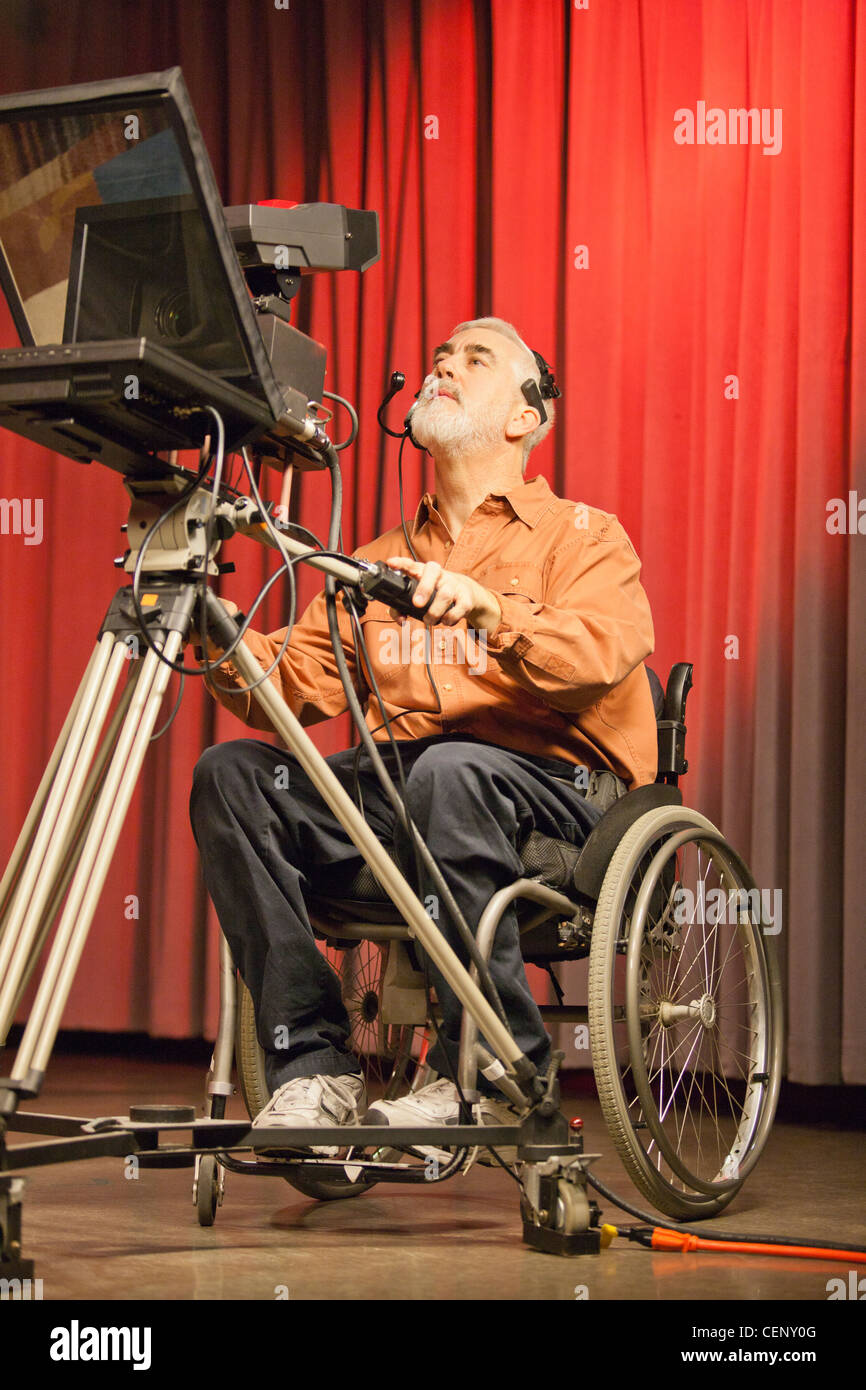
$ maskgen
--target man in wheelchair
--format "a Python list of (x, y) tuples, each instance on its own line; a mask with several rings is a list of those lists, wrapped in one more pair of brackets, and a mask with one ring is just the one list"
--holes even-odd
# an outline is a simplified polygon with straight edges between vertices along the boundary
[[(643, 661), (654, 649), (653, 623), (636, 553), (618, 520), (608, 513), (555, 496), (542, 476), (525, 480), (526, 459), (553, 425), (553, 377), (510, 324), (488, 317), (459, 325), (435, 351), (430, 372), (411, 412), (411, 434), (434, 458), (435, 490), (420, 502), (407, 543), (399, 526), (354, 552), (417, 576), (416, 605), (433, 600), (423, 619), (403, 619), (381, 602), (369, 602), (361, 622), (382, 705), (374, 698), (357, 658), (349, 614), (338, 605), (345, 658), (390, 775), (397, 770), (387, 730), (399, 741), (409, 811), (471, 929), (494, 893), (523, 874), (518, 848), (533, 830), (582, 846), (605, 807), (598, 778), (618, 795), (656, 779), (657, 719)], [(255, 1125), (320, 1126), (358, 1123), (440, 1125), (459, 1120), (456, 1074), (462, 1006), (431, 963), (442, 1023), (428, 1062), (441, 1079), (399, 1100), (368, 1104), (358, 1059), (348, 1046), (350, 1027), (337, 978), (320, 951), (307, 913), (310, 894), (344, 895), (364, 861), (295, 758), (263, 741), (243, 739), (207, 749), (195, 770), (190, 813), (206, 883), (237, 966), (252, 996), (271, 1098)], [(299, 721), (306, 726), (345, 712), (347, 701), (332, 651), (323, 594), (317, 595), (300, 619), (272, 680)], [(501, 918), (489, 967), (515, 1041), (543, 1074), (552, 1046), (527, 981), (513, 903)], [(437, 901), (429, 881), (417, 881), (415, 854), (367, 755), (351, 748), (326, 759), (348, 792), (359, 787), (365, 818), (425, 904)], [(219, 668), (216, 698), (252, 728), (274, 732), (254, 699), (229, 661)], [(490, 1079), (479, 1075), (478, 1123), (510, 1124), (516, 1117)], [(265, 670), (286, 636), (286, 629), (266, 635), (249, 631), (245, 640)], [(445, 913), (430, 912), (462, 960), (467, 956)]]

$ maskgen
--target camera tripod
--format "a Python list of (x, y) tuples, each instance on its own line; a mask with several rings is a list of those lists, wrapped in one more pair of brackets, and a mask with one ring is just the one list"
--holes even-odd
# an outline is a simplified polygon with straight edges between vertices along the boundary
[[(127, 1115), (93, 1120), (20, 1111), (18, 1102), (38, 1096), (100, 896), (172, 671), (195, 620), (203, 574), (218, 574), (215, 557), (222, 539), (236, 531), (266, 541), (260, 510), (246, 497), (216, 504), (217, 528), (204, 524), (214, 501), (204, 488), (196, 487), (183, 502), (181, 478), (127, 479), (133, 500), (127, 532), (132, 539), (150, 528), (145, 581), (137, 601), (131, 585), (122, 586), (113, 600), (0, 885), (0, 1037), (4, 1040), (58, 916), (56, 930), (10, 1077), (0, 1077), (0, 1276), (30, 1278), (34, 1263), (21, 1255), (22, 1178), (7, 1176), (11, 1170), (105, 1155), (136, 1156), (142, 1166), (195, 1166), (204, 1155), (256, 1150), (309, 1150), (310, 1130), (305, 1128), (259, 1128), (222, 1118), (196, 1119), (192, 1107), (136, 1106)], [(597, 1209), (584, 1198), (585, 1172), (592, 1159), (559, 1111), (558, 1053), (545, 1080), (539, 1077), (300, 724), (268, 679), (256, 686), (253, 694), (290, 752), (294, 754), (401, 914), (412, 937), (440, 970), (505, 1069), (510, 1094), (523, 1094), (526, 1114), (520, 1125), (479, 1127), (471, 1122), (471, 1092), (457, 1126), (316, 1128), (316, 1144), (396, 1149), (439, 1144), (457, 1151), (439, 1180), (462, 1169), (462, 1150), (513, 1145), (524, 1168), (521, 1203), (525, 1241), (558, 1255), (598, 1251)], [(337, 582), (411, 611), (412, 580), (381, 567), (319, 553), (288, 535), (279, 547), (334, 576)], [(226, 650), (238, 640), (238, 627), (209, 588), (205, 599), (208, 630)], [(418, 1181), (417, 1168), (353, 1158), (352, 1171), (375, 1170), (377, 1181)], [(249, 686), (263, 673), (242, 639), (232, 650), (233, 663)], [(215, 1058), (211, 1095), (231, 1094), (231, 1057)], [(44, 1142), (7, 1146), (9, 1130), (49, 1136)], [(308, 1157), (319, 1173), (346, 1171), (340, 1161)], [(138, 553), (134, 541), (124, 566), (132, 574)], [(130, 676), (112, 712), (124, 669)], [(260, 1163), (260, 1170), (273, 1176), (275, 1165)], [(137, 645), (148, 649), (129, 662)]]

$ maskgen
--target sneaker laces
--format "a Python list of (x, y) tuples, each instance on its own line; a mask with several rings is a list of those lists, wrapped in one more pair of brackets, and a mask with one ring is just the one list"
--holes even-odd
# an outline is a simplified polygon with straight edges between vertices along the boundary
[(338, 1121), (342, 1118), (337, 1115), (336, 1111), (325, 1104), (325, 1099), (330, 1100), (333, 1106), (335, 1098), (353, 1112), (357, 1111), (360, 1098), (364, 1093), (363, 1080), (360, 1093), (356, 1095), (347, 1078), (322, 1076), (316, 1079), (320, 1080), (322, 1092), (319, 1105)]
[(454, 1083), (446, 1078), (441, 1078), (424, 1088), (422, 1092), (416, 1092), (415, 1095), (426, 1094), (436, 1098), (448, 1096), (459, 1102), (459, 1098)]
[(317, 1078), (311, 1077), (293, 1079), (278, 1088), (279, 1094), (274, 1096), (271, 1103), (274, 1113), (278, 1113), (290, 1104), (296, 1104), (299, 1100), (306, 1099), (310, 1090), (317, 1082)]
[[(319, 1076), (297, 1078), (285, 1084), (278, 1099), (273, 1107), (274, 1113), (278, 1113), (306, 1098), (314, 1103), (318, 1101), (319, 1107), (335, 1119), (339, 1118), (332, 1107), (335, 1101), (352, 1110), (357, 1108), (359, 1098), (341, 1077)], [(326, 1099), (331, 1102), (331, 1107), (325, 1104)], [(319, 1094), (312, 1093), (315, 1087)]]

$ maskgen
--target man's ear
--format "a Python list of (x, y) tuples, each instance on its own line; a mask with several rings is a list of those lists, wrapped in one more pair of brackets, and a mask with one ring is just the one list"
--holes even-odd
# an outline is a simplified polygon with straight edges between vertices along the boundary
[(529, 406), (521, 394), (516, 402), (514, 410), (506, 426), (506, 437), (510, 440), (515, 440), (523, 437), (538, 427), (541, 423), (540, 413), (533, 407)]

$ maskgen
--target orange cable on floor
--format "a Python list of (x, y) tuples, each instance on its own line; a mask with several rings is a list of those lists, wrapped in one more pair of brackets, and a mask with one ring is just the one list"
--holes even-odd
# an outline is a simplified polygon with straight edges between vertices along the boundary
[(603, 1244), (608, 1244), (613, 1235), (623, 1235), (652, 1249), (686, 1252), (695, 1251), (706, 1251), (819, 1259), (855, 1263), (866, 1263), (866, 1250), (838, 1249), (807, 1245), (768, 1243), (735, 1239), (701, 1237), (693, 1234), (661, 1227), (631, 1227), (621, 1231), (614, 1227), (604, 1227), (603, 1231), (611, 1233)]

